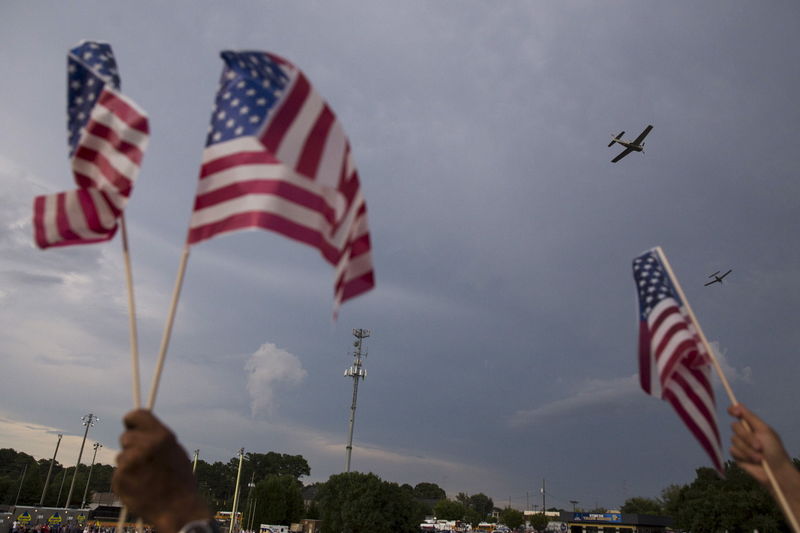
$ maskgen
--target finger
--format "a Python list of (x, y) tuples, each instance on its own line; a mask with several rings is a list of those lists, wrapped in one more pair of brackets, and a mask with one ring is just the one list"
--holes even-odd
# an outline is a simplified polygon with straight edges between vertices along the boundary
[(134, 446), (137, 440), (136, 434), (131, 430), (130, 430), (121, 434), (119, 438), (119, 442), (122, 449), (125, 450), (130, 448)]
[(763, 445), (758, 436), (742, 423), (733, 423), (732, 428), (734, 434), (743, 441), (746, 442), (749, 447), (759, 452), (763, 451)]
[(743, 470), (751, 476), (757, 481), (763, 485), (766, 485), (770, 482), (764, 470), (760, 465), (756, 465), (744, 463), (739, 465)]
[(763, 457), (758, 449), (753, 448), (748, 440), (744, 439), (737, 435), (732, 435), (731, 440), (732, 444), (731, 453), (737, 460), (743, 460), (761, 464), (760, 463)]
[(736, 410), (740, 413), (739, 418), (746, 422), (754, 432), (763, 431), (768, 429), (768, 425), (759, 417), (752, 412), (743, 405), (738, 404), (738, 409)]
[(124, 425), (128, 429), (139, 429), (147, 431), (164, 426), (150, 411), (145, 409), (137, 409), (126, 414), (123, 420)]

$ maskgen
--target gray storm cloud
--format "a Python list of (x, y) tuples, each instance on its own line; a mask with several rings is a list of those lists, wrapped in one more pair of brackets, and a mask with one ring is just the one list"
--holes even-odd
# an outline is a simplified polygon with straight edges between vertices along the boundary
[(251, 401), (251, 413), (253, 417), (262, 412), (270, 413), (273, 409), (276, 402), (276, 395), (277, 391), (288, 386), (299, 384), (304, 380), (307, 374), (298, 357), (282, 349), (271, 343), (265, 343), (246, 361), (245, 368), (248, 374), (246, 387)]

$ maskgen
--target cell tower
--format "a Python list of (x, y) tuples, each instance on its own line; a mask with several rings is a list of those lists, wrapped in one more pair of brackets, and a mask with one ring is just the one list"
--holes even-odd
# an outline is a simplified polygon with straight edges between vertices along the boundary
[(366, 348), (362, 354), (363, 340), (371, 335), (370, 330), (362, 329), (353, 329), (353, 335), (357, 338), (353, 343), (355, 348), (354, 353), (354, 361), (352, 366), (345, 370), (344, 377), (353, 377), (353, 393), (349, 424), (349, 435), (348, 444), (346, 448), (346, 472), (350, 472), (353, 433), (355, 416), (359, 378), (365, 379), (366, 375), (366, 370), (362, 368), (362, 359), (368, 356)]

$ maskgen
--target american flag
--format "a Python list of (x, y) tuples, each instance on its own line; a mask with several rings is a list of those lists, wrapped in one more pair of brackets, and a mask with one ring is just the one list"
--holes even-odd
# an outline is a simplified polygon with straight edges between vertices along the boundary
[(659, 255), (659, 249), (652, 249), (633, 260), (633, 271), (638, 293), (640, 326), (639, 349), (640, 382), (644, 392), (668, 401), (709, 456), (714, 466), (720, 474), (724, 473), (721, 442), (717, 425), (714, 395), (710, 379), (710, 359), (699, 338), (696, 326), (691, 319), (676, 289), (676, 282), (671, 279)]
[(334, 310), (343, 302), (373, 288), (375, 284), (365, 203), (348, 141), (332, 110), (312, 87), (302, 72), (286, 60), (273, 54), (255, 51), (225, 51), (220, 54), (225, 63), (204, 151), (197, 194), (187, 240), (188, 244), (196, 244), (219, 234), (243, 229), (260, 228), (274, 231), (318, 249), (325, 260), (335, 267)]
[(35, 197), (33, 218), (36, 244), (41, 248), (99, 242), (111, 239), (116, 231), (118, 218), (126, 205), (139, 169), (149, 136), (147, 116), (134, 102), (119, 92), (120, 81), (112, 49), (108, 43), (82, 41), (68, 53), (68, 141), (73, 174), (79, 189)]

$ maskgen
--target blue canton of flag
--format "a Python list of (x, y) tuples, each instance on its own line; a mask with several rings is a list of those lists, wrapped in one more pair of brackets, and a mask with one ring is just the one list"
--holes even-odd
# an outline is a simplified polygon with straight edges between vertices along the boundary
[(663, 267), (652, 252), (649, 252), (635, 259), (633, 264), (634, 276), (638, 289), (641, 319), (645, 320), (655, 306), (664, 298), (672, 297), (679, 306), (683, 304), (673, 287)]
[(92, 111), (98, 100), (99, 95), (108, 82), (112, 88), (119, 90), (120, 86), (120, 80), (115, 59), (111, 47), (108, 43), (84, 41), (70, 50), (68, 57), (68, 90), (67, 103), (69, 156), (73, 156), (80, 138), (81, 132), (88, 122)]
[(289, 81), (289, 77), (276, 62), (262, 52), (226, 52), (221, 53), (226, 65), (222, 74), (207, 138), (206, 146), (244, 136), (258, 136), (271, 111), (279, 100)]

